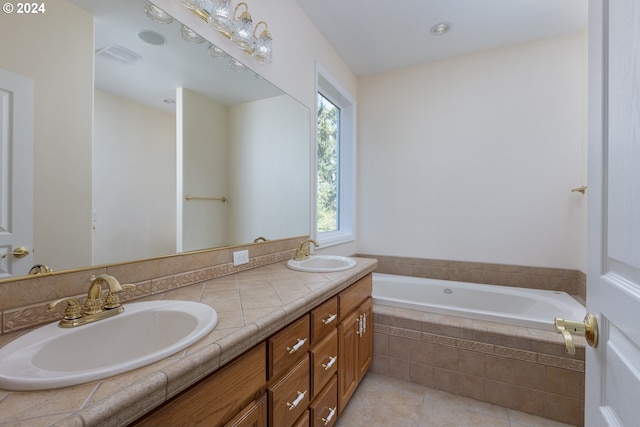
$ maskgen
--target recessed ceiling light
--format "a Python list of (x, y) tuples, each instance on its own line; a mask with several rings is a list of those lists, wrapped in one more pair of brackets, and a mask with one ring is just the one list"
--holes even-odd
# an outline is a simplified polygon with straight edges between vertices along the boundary
[(166, 43), (166, 38), (160, 34), (153, 31), (147, 30), (142, 30), (137, 33), (139, 39), (149, 44), (159, 46), (157, 45), (162, 45)]
[(451, 26), (451, 24), (444, 22), (443, 22), (433, 25), (430, 30), (431, 34), (436, 35), (442, 35), (446, 33), (450, 30)]

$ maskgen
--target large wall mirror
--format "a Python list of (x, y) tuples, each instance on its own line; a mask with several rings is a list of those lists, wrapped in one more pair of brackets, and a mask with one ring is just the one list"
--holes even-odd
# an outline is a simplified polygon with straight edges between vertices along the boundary
[[(162, 24), (149, 19), (146, 0), (58, 0), (46, 3), (46, 13), (28, 15), (2, 14), (0, 19), (0, 69), (31, 83), (33, 103), (27, 122), (33, 123), (32, 176), (4, 180), (33, 180), (33, 242), (2, 242), (1, 279), (26, 274), (33, 265), (44, 264), (56, 271), (156, 257), (179, 252), (249, 243), (262, 236), (269, 240), (309, 234), (309, 109), (259, 76), (211, 47), (207, 40), (196, 44), (178, 21)], [(22, 260), (8, 254), (20, 245), (30, 248), (30, 254)], [(21, 165), (5, 163), (5, 170), (19, 171)], [(0, 94), (10, 92), (0, 78)], [(243, 52), (232, 52), (241, 61)], [(17, 125), (7, 122), (4, 129)]]

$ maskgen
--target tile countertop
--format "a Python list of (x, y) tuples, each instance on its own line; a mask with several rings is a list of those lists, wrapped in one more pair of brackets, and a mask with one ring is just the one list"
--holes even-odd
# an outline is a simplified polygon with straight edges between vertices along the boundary
[(219, 316), (219, 323), (211, 333), (188, 348), (168, 358), (135, 370), (101, 380), (75, 386), (45, 391), (15, 392), (0, 389), (0, 426), (113, 426), (126, 425), (166, 400), (174, 396), (318, 305), (374, 270), (377, 264), (375, 259), (356, 258), (357, 266), (349, 270), (331, 273), (306, 273), (288, 270), (284, 261), (170, 291), (140, 300), (159, 299), (173, 299), (203, 302), (215, 308)]

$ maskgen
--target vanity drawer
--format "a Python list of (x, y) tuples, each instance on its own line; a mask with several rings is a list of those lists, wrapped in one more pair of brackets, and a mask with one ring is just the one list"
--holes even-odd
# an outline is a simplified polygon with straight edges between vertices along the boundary
[(303, 414), (296, 422), (293, 427), (308, 427), (310, 426), (309, 421), (309, 410), (305, 410)]
[(318, 427), (333, 426), (337, 419), (337, 402), (338, 398), (337, 385), (337, 378), (335, 374), (330, 380), (328, 384), (316, 398), (310, 406), (311, 427)]
[(277, 377), (283, 373), (299, 359), (308, 352), (310, 344), (309, 339), (310, 327), (309, 316), (305, 315), (268, 339), (269, 356), (268, 377), (270, 379)]
[(312, 347), (311, 352), (312, 380), (312, 397), (314, 398), (322, 389), (337, 371), (337, 361), (338, 349), (337, 330), (335, 329), (321, 341)]
[(306, 356), (281, 379), (268, 388), (270, 413), (269, 425), (281, 427), (293, 426), (300, 416), (307, 410), (310, 399), (309, 386), (309, 356)]
[(338, 320), (338, 299), (336, 295), (334, 297), (317, 307), (311, 311), (311, 343), (314, 344), (323, 338), (328, 333), (337, 326)]
[(339, 294), (339, 317), (341, 321), (352, 312), (367, 298), (372, 294), (372, 274), (368, 274), (368, 275), (359, 280), (348, 288), (343, 291)]

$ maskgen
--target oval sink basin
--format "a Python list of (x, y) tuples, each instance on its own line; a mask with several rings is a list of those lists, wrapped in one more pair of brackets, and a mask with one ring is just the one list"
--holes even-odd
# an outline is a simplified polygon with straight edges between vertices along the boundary
[(291, 258), (287, 263), (287, 267), (293, 270), (307, 272), (334, 272), (346, 270), (352, 268), (356, 265), (356, 261), (349, 257), (329, 255), (313, 255), (306, 259), (301, 261), (297, 261)]
[(56, 322), (36, 329), (10, 342), (0, 349), (0, 388), (12, 390), (45, 390), (79, 384), (104, 378), (138, 368), (169, 356), (191, 345), (214, 329), (218, 321), (217, 311), (207, 305), (196, 302), (167, 300), (126, 304), (124, 312), (116, 316), (73, 328), (60, 328)]

